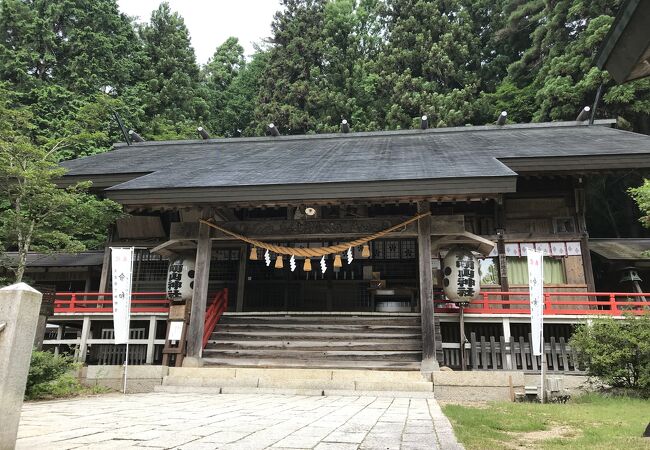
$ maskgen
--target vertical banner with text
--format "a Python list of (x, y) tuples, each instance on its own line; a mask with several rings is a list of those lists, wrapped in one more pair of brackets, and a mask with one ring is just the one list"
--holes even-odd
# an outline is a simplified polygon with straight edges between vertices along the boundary
[(134, 248), (115, 248), (111, 247), (112, 282), (114, 329), (114, 334), (115, 344), (126, 344), (129, 337), (132, 278), (133, 256), (134, 252)]
[(530, 310), (531, 312), (531, 344), (532, 354), (536, 356), (542, 355), (543, 308), (544, 310), (543, 293), (543, 285), (544, 281), (543, 274), (543, 252), (527, 249), (527, 257), (529, 281)]

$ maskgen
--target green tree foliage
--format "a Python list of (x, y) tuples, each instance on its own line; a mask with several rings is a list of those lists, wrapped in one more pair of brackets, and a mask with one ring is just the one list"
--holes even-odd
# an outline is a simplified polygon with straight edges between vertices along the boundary
[(318, 114), (314, 98), (315, 85), (320, 77), (324, 62), (322, 33), (326, 0), (282, 0), (281, 4), (284, 9), (276, 13), (272, 26), (272, 44), (267, 67), (264, 72), (262, 88), (259, 93), (260, 104), (256, 116), (259, 131), (263, 131), (267, 123), (274, 123), (282, 133), (296, 134), (313, 132), (317, 129), (318, 123), (316, 118)]
[(145, 113), (144, 132), (150, 138), (167, 139), (180, 138), (196, 135), (197, 120), (202, 122), (208, 119), (208, 106), (206, 93), (201, 82), (200, 72), (190, 40), (189, 32), (181, 16), (171, 10), (167, 2), (163, 2), (152, 14), (150, 22), (141, 28), (140, 33), (143, 42), (145, 55), (144, 72), (144, 83), (140, 91), (140, 99)]
[(253, 136), (257, 134), (255, 123), (255, 113), (257, 106), (257, 93), (261, 90), (264, 80), (263, 76), (269, 57), (269, 52), (259, 49), (239, 71), (227, 88), (223, 109), (214, 112), (215, 121), (218, 121), (217, 133), (227, 137), (244, 135)]
[[(213, 136), (263, 135), (269, 122), (275, 123), (283, 134), (335, 132), (344, 117), (355, 131), (413, 128), (422, 114), (428, 114), (431, 127), (492, 123), (501, 110), (507, 110), (510, 122), (573, 120), (582, 107), (593, 103), (599, 85), (604, 85), (598, 117), (617, 117), (631, 129), (650, 134), (650, 78), (616, 86), (607, 73), (594, 68), (594, 59), (622, 1), (592, 0), (283, 0), (272, 24), (271, 37), (248, 58), (234, 36), (219, 45), (210, 61), (201, 68), (197, 62), (183, 18), (162, 2), (145, 24), (137, 25), (119, 11), (116, 0), (0, 0), (0, 78), (14, 94), (11, 106), (30, 113), (29, 128), (25, 135), (36, 148), (52, 150), (51, 161), (75, 158), (109, 150), (113, 142), (124, 140), (112, 114), (118, 111), (126, 125), (150, 140), (196, 138), (196, 126), (205, 126)], [(625, 216), (629, 205), (620, 201), (601, 202), (614, 197), (610, 186), (631, 185), (608, 178), (590, 189), (592, 210), (604, 213), (604, 224)]]
[(458, 0), (388, 0), (382, 16), (387, 25), (387, 43), (378, 61), (382, 85), (382, 97), (387, 99), (385, 123), (386, 128), (412, 128), (415, 119), (424, 113), (429, 116), (431, 123), (441, 126), (462, 125), (473, 115), (473, 100), (478, 95), (479, 81), (477, 69), (480, 65), (479, 37), (473, 33), (473, 24), (468, 10)]
[(246, 65), (243, 48), (236, 37), (230, 37), (217, 48), (213, 56), (203, 69), (203, 73), (207, 87), (209, 108), (212, 113), (209, 125), (210, 131), (219, 135), (230, 136), (237, 135), (237, 129), (241, 129), (237, 121), (238, 107), (244, 107), (231, 102), (232, 98), (238, 96), (233, 90), (233, 84), (245, 69)]
[[(510, 117), (519, 121), (573, 120), (583, 106), (591, 106), (594, 101), (598, 87), (602, 82), (604, 95), (598, 110), (599, 116), (606, 117), (622, 116), (631, 123), (636, 131), (650, 133), (650, 80), (644, 79), (617, 87), (607, 73), (599, 70), (594, 65), (594, 59), (612, 23), (621, 1), (598, 0), (589, 2), (574, 0), (565, 0), (552, 2), (511, 0), (506, 6), (510, 11), (504, 33), (508, 36), (508, 30), (529, 29), (529, 44), (520, 58), (509, 66), (507, 79), (497, 87), (495, 96), (489, 96), (498, 106), (508, 110)], [(523, 42), (520, 31), (514, 42)], [(491, 110), (491, 116), (495, 116), (498, 108)]]
[(638, 187), (629, 189), (629, 191), (636, 202), (642, 214), (641, 221), (645, 227), (650, 228), (650, 179), (645, 179), (642, 185)]
[(637, 389), (647, 396), (650, 396), (650, 315), (646, 314), (640, 317), (631, 317), (621, 320), (610, 318), (596, 320), (591, 325), (587, 324), (579, 325), (570, 341), (570, 345), (577, 350), (582, 360), (586, 365), (589, 375), (597, 377), (610, 386)]
[(10, 249), (18, 250), (18, 258), (13, 268), (16, 283), (21, 281), (25, 270), (27, 253), (31, 250), (42, 251), (79, 251), (104, 244), (107, 226), (119, 215), (120, 207), (112, 201), (99, 199), (93, 195), (86, 193), (91, 183), (80, 183), (61, 189), (55, 183), (65, 171), (56, 164), (56, 153), (66, 145), (63, 140), (48, 148), (37, 145), (28, 137), (33, 127), (29, 111), (12, 104), (6, 91), (0, 90), (0, 253)]
[(0, 46), (0, 73), (2, 79), (24, 88), (37, 88), (43, 83), (56, 84), (78, 95), (94, 93), (98, 90), (119, 90), (128, 85), (138, 76), (138, 63), (136, 58), (138, 43), (129, 19), (118, 11), (116, 0), (96, 0), (91, 2), (76, 0), (3, 0), (0, 7), (0, 32), (3, 36)]
[(116, 0), (101, 0), (90, 2), (75, 0), (3, 0), (0, 5), (0, 76), (16, 94), (16, 101), (31, 109), (33, 127), (30, 131), (35, 143), (51, 148), (62, 139), (75, 135), (75, 142), (60, 148), (59, 158), (72, 158), (105, 151), (120, 137), (111, 114), (113, 110), (127, 111), (117, 97), (129, 89), (141, 76), (142, 48), (128, 17), (119, 12)]

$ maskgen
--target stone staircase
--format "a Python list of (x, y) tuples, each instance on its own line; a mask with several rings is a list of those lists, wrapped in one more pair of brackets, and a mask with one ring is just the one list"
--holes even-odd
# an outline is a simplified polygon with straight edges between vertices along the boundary
[(219, 368), (213, 367), (191, 368), (178, 368), (170, 367), (168, 375), (163, 378), (162, 385), (155, 387), (155, 391), (176, 393), (197, 392), (216, 394), (278, 394), (322, 396), (327, 395), (368, 395), (382, 397), (433, 398), (433, 385), (430, 374), (425, 376), (419, 371), (406, 371), (337, 369), (333, 370), (328, 369), (262, 368)]
[(298, 313), (290, 315), (281, 314), (239, 313), (225, 313), (216, 327), (203, 353), (204, 366), (232, 367), (303, 368), (398, 370), (419, 370), (421, 358), (421, 327), (419, 314), (348, 314)]
[(404, 313), (382, 314), (357, 313), (353, 314), (299, 313), (292, 314), (238, 313), (227, 313), (222, 316), (203, 352), (203, 368), (170, 368), (161, 385), (155, 390), (169, 392), (260, 393), (307, 395), (368, 395), (398, 397), (433, 397), (432, 374), (424, 375), (420, 372), (421, 350), (421, 327), (419, 314)]

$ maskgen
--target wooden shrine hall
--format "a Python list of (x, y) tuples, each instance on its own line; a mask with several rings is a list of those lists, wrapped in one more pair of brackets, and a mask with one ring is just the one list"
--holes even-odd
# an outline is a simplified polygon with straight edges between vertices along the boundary
[[(443, 342), (458, 340), (458, 317), (445, 295), (445, 255), (459, 247), (477, 258), (478, 288), (487, 297), (492, 291), (505, 301), (509, 292), (527, 291), (525, 247), (545, 249), (545, 287), (550, 292), (561, 292), (568, 300), (596, 290), (585, 217), (585, 186), (592, 177), (619, 170), (650, 169), (650, 137), (614, 128), (614, 121), (600, 120), (589, 126), (586, 122), (563, 122), (293, 136), (277, 136), (117, 144), (109, 152), (62, 163), (68, 171), (62, 184), (91, 179), (95, 191), (123, 205), (128, 215), (118, 221), (108, 246), (135, 246), (134, 292), (170, 291), (166, 278), (168, 261), (183, 258), (191, 260), (191, 311), (187, 333), (186, 364), (235, 365), (237, 357), (252, 365), (261, 365), (271, 341), (290, 341), (288, 327), (302, 334), (293, 348), (284, 343), (282, 361), (307, 360), (314, 350), (332, 355), (333, 365), (379, 347), (389, 367), (409, 366), (432, 371), (445, 361)], [(205, 320), (216, 294), (227, 292), (227, 311), (216, 325)], [(106, 251), (98, 292), (110, 292), (109, 257)], [(487, 313), (487, 321), (475, 317), (469, 331), (489, 330), (494, 317)], [(369, 330), (379, 334), (364, 338)]]

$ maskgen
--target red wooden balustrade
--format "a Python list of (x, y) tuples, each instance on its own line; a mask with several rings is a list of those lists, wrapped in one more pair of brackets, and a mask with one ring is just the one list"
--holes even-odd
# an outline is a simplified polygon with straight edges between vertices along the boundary
[(203, 348), (205, 348), (216, 325), (219, 321), (223, 313), (226, 311), (228, 302), (228, 288), (225, 288), (217, 293), (212, 303), (208, 308), (206, 312), (205, 318), (203, 338), (202, 342)]
[[(619, 316), (625, 314), (641, 315), (650, 312), (649, 293), (615, 293), (593, 292), (544, 292), (544, 316), (563, 315), (606, 315)], [(519, 292), (515, 291), (506, 292), (490, 291), (485, 291), (480, 294), (478, 299), (472, 300), (464, 309), (466, 314), (530, 314), (528, 292), (524, 291)], [(434, 294), (435, 311), (441, 313), (454, 313), (459, 311), (458, 307), (451, 302)]]
[[(606, 315), (619, 316), (628, 313), (638, 315), (650, 312), (650, 293), (565, 292), (545, 292), (545, 304), (544, 315)], [(529, 297), (526, 291), (501, 292), (497, 291), (484, 291), (464, 309), (467, 314), (529, 314)], [(54, 309), (55, 314), (82, 313), (86, 314), (103, 313), (112, 313), (112, 293), (82, 293), (60, 292), (55, 296)], [(132, 294), (131, 311), (135, 313), (168, 313), (169, 303), (164, 292), (142, 292)], [(227, 301), (227, 288), (216, 294), (215, 300), (206, 313), (206, 323), (211, 314), (218, 315), (217, 320), (226, 309)], [(458, 307), (444, 298), (441, 293), (434, 293), (435, 312), (440, 313), (458, 313)], [(215, 308), (212, 314), (210, 308)], [(206, 330), (210, 328), (206, 325)]]
[[(100, 313), (113, 313), (113, 307), (112, 293), (82, 292), (84, 293), (64, 292), (58, 292), (55, 294), (54, 307), (54, 312), (63, 314), (76, 313), (85, 313), (89, 314)], [(136, 293), (132, 293), (131, 308), (131, 312), (136, 313), (166, 313), (169, 309), (169, 302), (166, 297), (166, 292), (140, 292)]]

